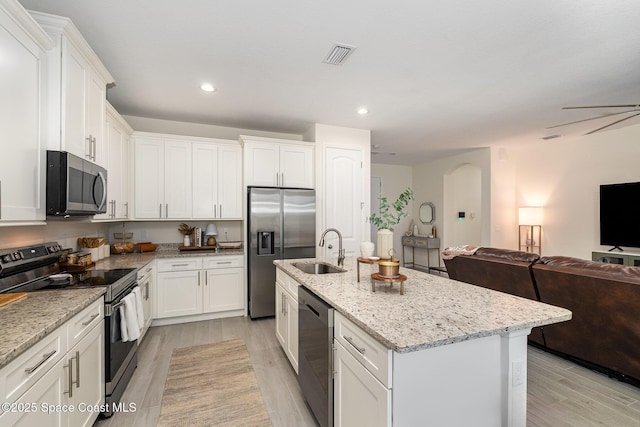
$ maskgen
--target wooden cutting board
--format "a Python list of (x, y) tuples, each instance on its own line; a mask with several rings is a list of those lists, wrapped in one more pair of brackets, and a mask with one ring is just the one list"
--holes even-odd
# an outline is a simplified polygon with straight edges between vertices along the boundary
[(28, 293), (24, 292), (17, 292), (19, 293), (14, 293), (0, 294), (0, 307), (2, 307), (11, 303), (17, 301), (26, 297)]

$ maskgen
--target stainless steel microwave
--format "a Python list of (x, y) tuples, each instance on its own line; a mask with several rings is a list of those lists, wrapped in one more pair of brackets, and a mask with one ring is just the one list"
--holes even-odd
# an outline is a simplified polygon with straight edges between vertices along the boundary
[(62, 216), (68, 216), (93, 215), (106, 212), (107, 184), (107, 171), (99, 165), (64, 151), (47, 151), (47, 160), (46, 199), (47, 215)]

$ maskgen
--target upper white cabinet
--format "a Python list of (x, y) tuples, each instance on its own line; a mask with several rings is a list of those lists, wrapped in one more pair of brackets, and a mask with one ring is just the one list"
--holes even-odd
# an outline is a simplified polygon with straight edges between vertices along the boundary
[(130, 207), (129, 188), (130, 140), (133, 130), (117, 111), (107, 101), (106, 106), (105, 135), (106, 149), (106, 165), (108, 173), (107, 200), (107, 213), (100, 215), (96, 215), (94, 219), (129, 219)]
[(139, 219), (242, 219), (242, 154), (240, 146), (235, 141), (135, 132), (134, 136), (135, 188), (135, 217)]
[(16, 0), (0, 0), (0, 121), (0, 139), (2, 143), (2, 153), (0, 157), (0, 225), (29, 221), (41, 221), (45, 219), (45, 176), (44, 172), (45, 152), (44, 136), (46, 121), (46, 80), (40, 78), (46, 69), (47, 61), (46, 50), (53, 48), (53, 42)]
[(51, 119), (48, 125), (47, 137), (49, 141), (49, 149), (67, 151), (107, 167), (107, 150), (105, 142), (105, 118), (106, 88), (108, 84), (113, 84), (114, 80), (95, 53), (87, 43), (73, 23), (68, 18), (37, 12), (29, 12), (55, 42), (55, 48), (49, 51), (48, 57), (49, 63), (47, 68), (48, 98), (48, 110)]
[(310, 143), (249, 136), (241, 136), (240, 139), (244, 147), (244, 167), (245, 173), (244, 178), (246, 186), (259, 186), (305, 188), (314, 188), (314, 144)]
[(145, 137), (137, 135), (134, 137), (135, 209), (135, 214), (137, 219), (186, 219), (191, 217), (192, 185), (191, 173), (192, 151), (192, 143), (185, 141), (155, 137)]
[(220, 219), (242, 219), (242, 148), (236, 144), (229, 144), (222, 140), (210, 142), (193, 144), (193, 218)]

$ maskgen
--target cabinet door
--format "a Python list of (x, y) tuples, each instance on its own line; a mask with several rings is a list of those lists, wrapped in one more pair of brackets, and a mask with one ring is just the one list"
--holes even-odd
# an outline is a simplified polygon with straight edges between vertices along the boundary
[(91, 143), (88, 138), (86, 114), (87, 89), (89, 78), (89, 67), (79, 51), (68, 38), (62, 36), (62, 50), (63, 54), (62, 69), (62, 119), (63, 123), (61, 140), (63, 144), (63, 149), (83, 158), (90, 159), (92, 150)]
[[(104, 403), (104, 333), (104, 324), (102, 321), (67, 354), (67, 359), (71, 360), (72, 370), (71, 374), (73, 391), (72, 396), (68, 398), (68, 403), (76, 408), (82, 403), (88, 406), (100, 405)], [(99, 413), (91, 411), (75, 411), (69, 413), (69, 426), (92, 426)], [(68, 376), (68, 367), (64, 371)]]
[(287, 293), (286, 304), (286, 311), (287, 331), (288, 335), (286, 352), (293, 367), (296, 373), (298, 373), (298, 316), (298, 304), (297, 300), (293, 298), (293, 296)]
[(130, 136), (127, 132), (123, 133), (122, 147), (121, 166), (120, 170), (121, 178), (121, 198), (116, 211), (116, 217), (126, 219), (130, 217), (130, 169), (131, 141)]
[(192, 162), (193, 178), (193, 218), (216, 218), (219, 214), (218, 209), (218, 177), (220, 173), (218, 165), (218, 146), (214, 144), (203, 144), (197, 143), (193, 145), (193, 158)]
[(104, 136), (105, 113), (106, 93), (106, 83), (101, 79), (97, 73), (93, 72), (89, 68), (89, 73), (87, 82), (86, 115), (86, 137), (90, 138), (90, 160), (102, 166), (106, 167), (106, 146)]
[(164, 160), (165, 175), (164, 184), (164, 193), (165, 197), (164, 202), (165, 214), (164, 218), (191, 218), (192, 214), (192, 143), (183, 141), (164, 140), (164, 147), (165, 151)]
[(218, 151), (218, 201), (219, 207), (217, 213), (217, 218), (228, 219), (242, 219), (243, 216), (242, 203), (243, 190), (242, 185), (242, 151), (240, 147), (220, 145)]
[(156, 295), (157, 301), (158, 318), (163, 318), (188, 315), (198, 314), (202, 313), (202, 291), (199, 271), (181, 271), (177, 272), (158, 273), (157, 291)]
[(122, 131), (116, 124), (109, 114), (107, 117), (105, 123), (106, 160), (104, 165), (108, 170), (107, 201), (107, 213), (94, 216), (94, 219), (106, 219), (121, 218), (122, 212), (121, 200), (122, 196), (122, 188), (124, 184), (122, 171), (123, 143), (124, 135)]
[(279, 161), (280, 157), (278, 144), (261, 143), (245, 143), (245, 182), (247, 186), (278, 186), (280, 169)]
[(284, 288), (280, 282), (276, 282), (275, 293), (276, 291), (275, 300), (275, 320), (276, 326), (275, 330), (276, 336), (282, 347), (286, 353), (288, 345), (287, 341), (289, 335), (288, 332), (288, 323), (285, 310), (286, 310), (286, 303), (285, 299), (286, 295)]
[(39, 77), (44, 74), (44, 62), (45, 55), (31, 39), (13, 20), (0, 11), (0, 139), (2, 146), (0, 157), (0, 221), (45, 220), (44, 203), (44, 150), (41, 150), (41, 132), (44, 122), (41, 116), (42, 96), (45, 92)]
[(10, 412), (4, 412), (0, 417), (0, 426), (29, 427), (37, 426), (48, 427), (63, 427), (68, 425), (68, 412), (53, 409), (49, 414), (41, 408), (43, 404), (56, 406), (66, 404), (66, 394), (68, 391), (68, 376), (64, 367), (69, 361), (65, 358), (59, 362), (54, 366), (16, 401), (16, 404), (28, 405), (29, 410)]
[(335, 347), (334, 358), (334, 427), (345, 427), (358, 425), (369, 426), (391, 426), (391, 391), (385, 387), (354, 358), (346, 350), (339, 342), (334, 342)]
[(314, 188), (314, 178), (313, 147), (290, 145), (283, 144), (280, 148), (280, 186), (285, 187), (308, 188)]
[(244, 277), (242, 268), (226, 268), (209, 270), (202, 272), (206, 275), (205, 282), (205, 286), (203, 294), (204, 301), (203, 312), (215, 312), (244, 309)]
[(141, 219), (153, 219), (164, 218), (165, 211), (164, 200), (164, 149), (162, 140), (153, 138), (136, 138), (134, 142), (134, 159), (135, 163), (134, 167), (135, 193), (135, 217)]

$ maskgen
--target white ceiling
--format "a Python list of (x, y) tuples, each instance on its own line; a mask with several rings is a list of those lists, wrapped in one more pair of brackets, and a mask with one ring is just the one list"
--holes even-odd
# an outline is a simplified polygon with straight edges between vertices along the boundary
[[(640, 102), (640, 2), (636, 0), (439, 0), (346, 0), (179, 0), (19, 0), (26, 8), (70, 17), (116, 79), (116, 85), (108, 91), (109, 100), (121, 114), (268, 131), (302, 134), (314, 123), (369, 129), (380, 154), (372, 157), (373, 163), (415, 164), (466, 149), (536, 140), (549, 134), (575, 135), (599, 127), (601, 120), (547, 130), (552, 125), (618, 111), (614, 109), (569, 111), (560, 108), (571, 105), (634, 104)], [(322, 64), (322, 60), (336, 41), (358, 47), (343, 66)], [(207, 80), (219, 89), (213, 94), (203, 93), (198, 86)], [(366, 106), (371, 113), (363, 118), (355, 113), (358, 107)], [(640, 124), (640, 117), (626, 121), (620, 125)]]

